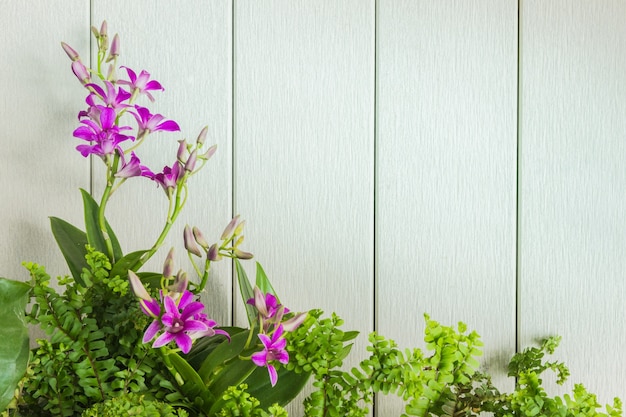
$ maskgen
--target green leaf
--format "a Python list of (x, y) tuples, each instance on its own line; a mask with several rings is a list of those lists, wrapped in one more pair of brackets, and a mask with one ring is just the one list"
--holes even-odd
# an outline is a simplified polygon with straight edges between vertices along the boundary
[(29, 357), (29, 344), (28, 329), (24, 317), (24, 311), (29, 298), (28, 293), (31, 287), (26, 283), (0, 278), (0, 317), (2, 317), (2, 330), (0, 340), (0, 378), (0, 412), (4, 411), (13, 398), (16, 387), (26, 370)]
[(243, 329), (235, 334), (231, 334), (231, 341), (225, 340), (208, 355), (202, 364), (198, 373), (202, 380), (206, 383), (210, 385), (220, 372), (224, 371), (223, 363), (238, 356), (243, 351), (249, 335), (248, 332)]
[(148, 252), (147, 250), (141, 250), (139, 251), (132, 252), (122, 257), (114, 264), (110, 273), (110, 277), (118, 276), (122, 278), (125, 278), (128, 272), (144, 254)]
[(300, 392), (306, 384), (311, 374), (305, 372), (298, 374), (283, 367), (278, 370), (278, 381), (276, 386), (272, 387), (267, 368), (263, 367), (257, 367), (257, 369), (243, 382), (249, 386), (248, 393), (259, 400), (261, 404), (261, 408), (265, 409), (275, 403), (284, 406), (291, 402)]
[(74, 279), (80, 286), (85, 286), (84, 280), (81, 277), (82, 268), (89, 268), (85, 258), (87, 252), (86, 248), (88, 241), (86, 233), (67, 222), (56, 217), (50, 217), (52, 232), (63, 255)]
[(169, 361), (177, 372), (182, 378), (184, 382), (180, 389), (185, 395), (185, 396), (193, 402), (199, 405), (204, 409), (208, 409), (213, 402), (213, 397), (198, 374), (189, 364), (186, 360), (176, 353), (169, 353), (168, 356)]
[(253, 305), (247, 304), (247, 300), (254, 298), (254, 292), (246, 273), (243, 267), (238, 259), (234, 259), (235, 263), (239, 287), (246, 310), (248, 321), (251, 327), (256, 321), (257, 317), (257, 313), (256, 309)]
[(261, 292), (265, 294), (270, 293), (274, 295), (277, 299), (278, 303), (280, 303), (279, 299), (267, 276), (260, 263), (256, 262), (256, 285), (261, 291)]
[[(89, 244), (97, 250), (109, 256), (105, 238), (99, 224), (98, 218), (99, 206), (90, 194), (85, 189), (80, 189), (83, 199), (86, 233)], [(123, 254), (118, 240), (108, 222), (105, 220), (106, 229), (112, 245), (114, 259), (110, 259), (112, 263), (122, 258)]]

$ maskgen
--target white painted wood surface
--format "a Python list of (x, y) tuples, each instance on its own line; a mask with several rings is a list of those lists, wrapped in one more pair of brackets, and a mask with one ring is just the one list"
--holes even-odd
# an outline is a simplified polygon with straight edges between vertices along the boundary
[[(329, 314), (334, 310), (346, 320), (348, 327), (363, 332), (354, 350), (364, 358), (366, 337), (373, 328), (373, 263), (374, 37), (374, 11), (372, 3), (358, 0), (338, 2), (333, 0), (306, 2), (283, 1), (235, 3), (235, 209), (247, 218), (248, 246), (264, 266), (282, 300), (290, 309), (305, 310), (319, 307)], [(245, 315), (241, 306), (237, 305), (237, 322), (243, 324)], [(301, 415), (301, 407), (294, 407), (291, 415)]]
[[(142, 159), (156, 172), (175, 161), (179, 139), (185, 138), (190, 142), (195, 141), (203, 126), (208, 125), (207, 145), (218, 144), (218, 151), (203, 170), (189, 180), (190, 196), (184, 210), (175, 223), (163, 248), (147, 266), (158, 272), (170, 247), (176, 247), (178, 264), (192, 274), (183, 245), (182, 232), (185, 224), (198, 226), (210, 241), (217, 241), (232, 215), (232, 99), (231, 36), (232, 32), (231, 3), (227, 1), (204, 2), (199, 1), (160, 2), (140, 1), (129, 3), (125, 1), (93, 2), (92, 19), (98, 27), (103, 20), (108, 20), (111, 33), (119, 32), (121, 40), (121, 53), (120, 62), (138, 71), (145, 69), (166, 88), (164, 92), (155, 92), (155, 105), (150, 105), (150, 109), (178, 122), (181, 128), (181, 133), (157, 132), (149, 137), (149, 143), (140, 149)], [(146, 249), (152, 245), (164, 223), (167, 210), (167, 199), (162, 190), (145, 178), (132, 178), (113, 199), (110, 208), (111, 222), (126, 251)], [(230, 324), (232, 313), (232, 280), (230, 263), (215, 263), (205, 298), (210, 314), (218, 323)], [(100, 160), (95, 162), (96, 196), (104, 184)]]
[[(378, 332), (393, 338), (403, 347), (423, 345), (424, 313), (450, 326), (462, 321), (481, 335), (487, 349), (488, 371), (497, 377), (494, 381), (502, 385), (506, 361), (515, 350), (516, 128), (517, 2), (494, 0), (459, 3), (453, 2), (403, 1), (379, 2), (377, 41), (377, 121), (376, 254), (376, 319)], [(378, 416), (399, 415), (403, 410), (401, 403), (386, 398), (379, 401)]]
[(74, 2), (71, 6), (67, 1), (33, 2), (25, 3), (5, 0), (0, 2), (2, 28), (0, 32), (0, 60), (1, 64), (0, 91), (0, 162), (0, 276), (28, 280), (28, 272), (21, 266), (22, 260), (44, 264), (51, 275), (66, 274), (65, 262), (55, 244), (50, 228), (49, 216), (56, 216), (71, 222), (82, 222), (81, 198), (78, 187), (89, 188), (89, 162), (85, 160), (73, 149), (76, 145), (72, 133), (75, 127), (77, 111), (75, 107), (83, 102), (82, 88), (70, 71), (70, 62), (59, 43), (64, 40), (88, 52), (90, 34), (85, 31), (85, 23), (89, 18), (89, 2)]
[[(58, 43), (64, 39), (87, 58), (89, 49), (89, 25), (107, 19), (111, 32), (121, 32), (122, 64), (149, 71), (167, 90), (157, 94), (156, 110), (181, 124), (182, 134), (157, 133), (152, 138), (146, 158), (156, 169), (173, 161), (178, 138), (194, 139), (204, 124), (209, 124), (209, 143), (218, 143), (218, 153), (190, 184), (191, 198), (164, 249), (149, 266), (158, 271), (169, 245), (177, 246), (180, 264), (185, 266), (181, 235), (185, 223), (196, 225), (215, 240), (234, 212), (247, 219), (246, 246), (265, 267), (285, 302), (293, 309), (321, 308), (344, 316), (347, 326), (364, 332), (354, 351), (361, 357), (366, 333), (375, 328), (404, 346), (421, 345), (424, 312), (449, 325), (461, 320), (480, 332), (486, 344), (485, 365), (500, 385), (511, 389), (511, 382), (503, 378), (505, 362), (515, 348), (517, 331), (520, 347), (554, 332), (564, 336), (558, 356), (572, 366), (572, 382), (582, 381), (605, 402), (618, 395), (625, 399), (626, 368), (617, 356), (625, 344), (625, 200), (626, 8), (624, 2), (521, 1), (520, 158), (517, 162), (517, 1), (485, 0), (467, 2), (324, 0), (125, 2), (49, 1), (40, 3), (0, 0), (1, 111), (0, 156), (0, 276), (25, 276), (19, 262), (31, 259), (46, 264), (53, 275), (66, 272), (46, 219), (52, 214), (81, 225), (82, 215), (79, 187), (102, 190), (100, 163), (94, 159), (93, 179), (89, 178), (89, 163), (73, 149), (78, 141), (71, 136), (84, 96)], [(166, 211), (163, 191), (135, 180), (112, 201), (110, 219), (127, 252), (150, 245)], [(233, 291), (231, 268), (226, 262), (217, 265), (206, 299), (210, 314), (223, 323), (244, 323), (238, 294)], [(385, 399), (376, 404), (378, 416), (398, 415), (399, 403)]]
[[(567, 389), (582, 381), (590, 391), (598, 393), (601, 403), (612, 401), (613, 396), (625, 397), (626, 365), (621, 357), (626, 341), (625, 320), (626, 272), (626, 141), (626, 3), (619, 1), (602, 2), (586, 1), (524, 1), (522, 9), (521, 70), (520, 247), (520, 341), (523, 346), (550, 334), (561, 334), (563, 340), (557, 356), (570, 366), (571, 374)], [(562, 392), (553, 386), (553, 392)]]

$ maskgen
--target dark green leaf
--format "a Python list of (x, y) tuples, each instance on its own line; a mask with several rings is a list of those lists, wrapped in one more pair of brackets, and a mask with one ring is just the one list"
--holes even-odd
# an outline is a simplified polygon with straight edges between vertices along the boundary
[[(98, 218), (99, 205), (97, 203), (89, 193), (83, 189), (80, 189), (83, 199), (86, 233), (89, 244), (97, 250), (110, 256), (106, 245), (104, 236), (100, 228)], [(106, 229), (112, 245), (114, 259), (110, 259), (113, 264), (122, 257), (122, 251), (118, 240), (108, 222), (105, 220)]]
[(29, 343), (28, 330), (24, 318), (24, 310), (28, 301), (28, 293), (31, 287), (25, 283), (0, 278), (0, 316), (3, 320), (0, 341), (0, 379), (0, 412), (4, 411), (12, 399), (17, 385), (25, 373), (29, 356)]
[(278, 383), (272, 388), (267, 368), (263, 367), (258, 367), (244, 382), (249, 386), (248, 390), (249, 394), (258, 399), (261, 403), (261, 407), (265, 409), (275, 403), (284, 406), (291, 402), (303, 388), (310, 377), (310, 373), (302, 373), (298, 374), (283, 367), (278, 370)]
[(261, 292), (265, 294), (270, 293), (274, 295), (280, 304), (280, 301), (265, 272), (260, 263), (256, 262), (256, 285), (261, 291)]
[(248, 320), (250, 327), (256, 322), (257, 314), (256, 308), (253, 305), (247, 304), (247, 300), (254, 298), (254, 292), (246, 273), (243, 267), (238, 259), (234, 259), (235, 263), (239, 287), (246, 310)]
[(248, 331), (242, 331), (231, 336), (231, 341), (225, 340), (208, 355), (202, 364), (198, 373), (205, 383), (210, 384), (214, 379), (223, 369), (223, 364), (227, 361), (237, 357), (243, 350), (249, 335)]
[(129, 269), (132, 269), (132, 266), (148, 251), (144, 250), (128, 253), (120, 259), (114, 264), (110, 273), (111, 277), (119, 276), (122, 278), (126, 277)]
[(84, 232), (65, 221), (56, 217), (50, 217), (51, 228), (56, 241), (67, 263), (71, 273), (76, 282), (83, 286), (86, 285), (80, 275), (83, 268), (89, 268), (85, 258), (87, 253), (86, 246), (88, 242), (87, 236)]

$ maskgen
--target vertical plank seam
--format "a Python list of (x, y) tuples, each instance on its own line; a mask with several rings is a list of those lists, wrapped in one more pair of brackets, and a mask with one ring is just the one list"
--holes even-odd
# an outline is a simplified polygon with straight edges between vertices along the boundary
[(521, 220), (520, 216), (521, 192), (520, 188), (521, 182), (521, 83), (521, 40), (522, 0), (517, 0), (517, 65), (516, 116), (516, 215), (516, 227), (515, 231), (516, 247), (516, 256), (515, 261), (516, 265), (515, 288), (515, 303), (516, 307), (515, 314), (515, 352), (519, 352), (520, 348), (520, 341), (521, 333), (520, 329), (521, 323), (521, 271), (520, 254), (521, 250), (520, 227)]
[[(377, 193), (378, 177), (377, 173), (378, 167), (377, 161), (378, 153), (377, 155), (378, 125), (377, 121), (378, 115), (378, 73), (377, 69), (379, 64), (378, 57), (378, 0), (373, 0), (374, 11), (373, 24), (373, 106), (373, 171), (372, 195), (373, 201), (372, 212), (373, 243), (372, 241), (373, 259), (372, 284), (373, 291), (372, 298), (373, 306), (372, 327), (373, 331), (378, 331), (378, 322), (377, 318), (378, 314), (377, 291), (378, 282), (377, 265), (377, 221), (377, 201), (376, 197)], [(372, 416), (377, 417), (377, 405), (378, 397), (375, 393), (372, 403)]]
[[(231, 211), (231, 218), (234, 217), (237, 210), (236, 203), (236, 92), (235, 88), (236, 72), (236, 59), (235, 36), (235, 4), (236, 0), (232, 0), (231, 7), (231, 122)], [(231, 325), (235, 325), (236, 314), (235, 312), (237, 293), (236, 295), (237, 283), (236, 270), (234, 260), (231, 260), (231, 312), (230, 317)]]

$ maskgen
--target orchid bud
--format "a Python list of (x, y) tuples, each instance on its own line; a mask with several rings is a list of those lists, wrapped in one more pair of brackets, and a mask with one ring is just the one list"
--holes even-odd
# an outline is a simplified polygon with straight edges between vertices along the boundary
[(187, 144), (185, 140), (183, 140), (185, 139), (177, 141), (179, 142), (179, 147), (177, 153), (177, 160), (181, 162), (182, 163), (186, 163), (187, 159)]
[(168, 287), (169, 290), (176, 293), (183, 293), (187, 288), (188, 284), (187, 273), (181, 270), (177, 273), (173, 283), (169, 286)]
[(195, 167), (197, 158), (197, 151), (195, 148), (191, 153), (185, 165), (185, 170), (189, 172), (192, 172)]
[(235, 236), (241, 235), (242, 234), (245, 223), (245, 220), (240, 223), (239, 224), (235, 229), (234, 233), (232, 234)]
[(208, 259), (215, 262), (219, 261), (223, 258), (222, 257), (219, 253), (219, 249), (217, 245), (218, 244), (213, 244), (209, 249), (207, 255)]
[(90, 75), (88, 70), (83, 63), (79, 60), (72, 62), (71, 68), (76, 77), (80, 80), (83, 85), (89, 83), (90, 79)]
[(251, 253), (242, 251), (238, 249), (234, 249), (233, 254), (234, 254), (236, 258), (244, 260), (251, 259), (253, 258), (253, 255)]
[(108, 48), (108, 35), (107, 30), (108, 26), (106, 21), (103, 21), (100, 29), (99, 36), (99, 49), (105, 52)]
[(209, 249), (209, 244), (201, 232), (197, 227), (193, 227), (192, 231), (196, 242), (205, 249)]
[(282, 323), (283, 329), (286, 331), (293, 331), (299, 327), (304, 321), (307, 317), (307, 313), (305, 311), (304, 313), (300, 313)]
[(79, 54), (70, 46), (64, 42), (61, 42), (62, 47), (65, 52), (72, 61), (76, 61), (80, 59)]
[(166, 257), (164, 264), (163, 272), (163, 276), (166, 278), (170, 278), (173, 276), (174, 260), (174, 248), (171, 248)]
[(203, 256), (201, 252), (196, 244), (192, 230), (189, 225), (185, 225), (184, 230), (184, 245), (187, 251), (199, 257)]
[(128, 270), (128, 275), (131, 287), (132, 290), (136, 297), (145, 300), (151, 300), (152, 298), (145, 288), (139, 277), (132, 270)]
[(208, 126), (205, 126), (201, 131), (196, 141), (197, 144), (200, 145), (204, 144), (208, 131)]
[(120, 44), (119, 35), (115, 34), (113, 39), (111, 43), (111, 47), (109, 53), (109, 57), (108, 61), (115, 59), (118, 55), (119, 57), (120, 49)]
[(212, 145), (205, 153), (199, 156), (199, 158), (203, 160), (207, 160), (211, 158), (215, 153), (217, 148), (217, 145)]
[(235, 248), (239, 246), (244, 240), (244, 236), (242, 235), (243, 236), (239, 236), (233, 245), (234, 248), (235, 246)]
[(239, 215), (236, 215), (229, 223), (224, 230), (221, 236), (220, 240), (225, 240), (233, 236), (233, 231), (234, 231), (237, 225), (239, 219)]

